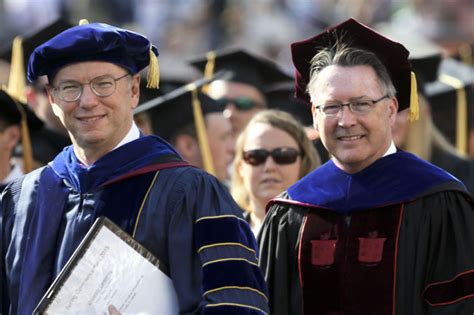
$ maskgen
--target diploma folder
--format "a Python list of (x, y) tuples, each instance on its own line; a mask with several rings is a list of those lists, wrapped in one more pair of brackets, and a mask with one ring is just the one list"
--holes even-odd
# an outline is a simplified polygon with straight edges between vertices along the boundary
[(99, 217), (52, 284), (35, 309), (33, 314), (108, 314), (108, 306), (113, 305), (123, 314), (160, 314), (164, 315), (179, 314), (179, 309), (175, 290), (167, 271), (157, 258), (129, 235), (106, 217)]

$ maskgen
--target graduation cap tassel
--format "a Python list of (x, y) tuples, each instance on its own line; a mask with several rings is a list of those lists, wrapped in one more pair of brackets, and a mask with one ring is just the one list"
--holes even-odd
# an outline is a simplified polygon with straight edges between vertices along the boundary
[[(213, 76), (214, 72), (216, 55), (215, 51), (210, 51), (206, 54), (207, 62), (204, 71), (204, 77), (205, 79), (209, 79)], [(202, 92), (206, 94), (207, 94), (208, 90), (208, 84), (207, 84), (202, 87)]]
[(149, 53), (150, 55), (150, 61), (148, 73), (147, 78), (147, 83), (146, 87), (149, 88), (159, 89), (159, 65), (157, 56), (155, 54), (151, 48)]
[(468, 65), (472, 66), (474, 65), (473, 54), (471, 46), (469, 43), (463, 43), (459, 49), (459, 54), (462, 62)]
[(23, 60), (23, 42), (21, 37), (18, 36), (14, 38), (12, 46), (11, 67), (8, 84), (7, 91), (10, 96), (22, 102), (26, 102), (25, 91), (26, 81), (24, 65)]
[(23, 157), (23, 170), (25, 174), (30, 172), (34, 170), (33, 157), (31, 141), (29, 133), (29, 129), (27, 125), (26, 114), (23, 110), (22, 112), (21, 127), (21, 133), (22, 133), (21, 137), (22, 141)]
[(215, 176), (216, 175), (209, 147), (208, 139), (206, 133), (205, 125), (200, 102), (199, 101), (197, 91), (195, 86), (191, 89), (192, 97), (192, 101), (193, 111), (196, 128), (197, 135), (203, 162), (203, 166), (205, 171)]
[(6, 91), (14, 101), (21, 115), (21, 137), (23, 153), (23, 169), (26, 174), (34, 169), (33, 163), (32, 149), (26, 113), (22, 106), (19, 102), (26, 102), (25, 92), (26, 80), (23, 59), (23, 42), (21, 37), (17, 36), (13, 41), (12, 48), (11, 67), (7, 90)]
[(441, 74), (438, 79), (443, 83), (452, 87), (456, 89), (456, 129), (456, 147), (459, 152), (463, 154), (467, 154), (467, 137), (468, 131), (467, 124), (468, 126), (467, 118), (468, 120), (467, 105), (467, 98), (466, 93), (463, 82), (457, 78), (446, 74)]
[(417, 85), (416, 76), (414, 72), (412, 70), (411, 74), (411, 78), (410, 97), (410, 106), (409, 121), (412, 122), (419, 119), (419, 108), (417, 90)]

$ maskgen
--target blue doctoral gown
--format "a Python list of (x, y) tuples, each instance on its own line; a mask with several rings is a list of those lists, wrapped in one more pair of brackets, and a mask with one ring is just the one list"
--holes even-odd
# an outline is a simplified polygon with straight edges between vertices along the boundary
[(265, 283), (258, 267), (256, 243), (248, 224), (242, 219), (241, 212), (225, 188), (213, 177), (199, 169), (188, 166), (166, 142), (157, 137), (148, 136), (137, 139), (109, 153), (88, 168), (82, 167), (78, 162), (71, 147), (67, 147), (51, 164), (35, 171), (8, 186), (3, 193), (0, 206), (1, 281), (0, 310), (2, 314), (30, 314), (98, 216), (106, 216), (130, 234), (153, 253), (168, 269), (176, 291), (181, 314), (263, 314), (268, 311)]

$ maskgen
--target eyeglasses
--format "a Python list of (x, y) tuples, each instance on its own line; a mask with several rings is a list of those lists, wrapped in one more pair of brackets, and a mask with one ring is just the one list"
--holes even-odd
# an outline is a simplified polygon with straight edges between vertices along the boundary
[(83, 86), (88, 84), (91, 88), (92, 92), (96, 95), (100, 97), (106, 97), (111, 95), (115, 92), (116, 88), (116, 82), (129, 75), (129, 73), (127, 73), (122, 76), (118, 78), (114, 78), (109, 75), (105, 75), (94, 78), (90, 81), (86, 83), (82, 83), (75, 81), (69, 81), (63, 82), (56, 87), (53, 88), (53, 94), (57, 97), (63, 101), (68, 102), (74, 102), (78, 100), (81, 96), (83, 92)]
[(271, 155), (275, 163), (280, 164), (291, 164), (295, 162), (298, 157), (302, 155), (297, 149), (291, 148), (279, 147), (281, 148), (276, 148), (271, 151), (264, 149), (257, 149), (245, 151), (243, 153), (243, 160), (248, 164), (255, 166), (257, 166), (266, 162), (267, 158)]
[(230, 103), (233, 103), (236, 107), (237, 109), (245, 111), (250, 110), (256, 107), (262, 107), (262, 104), (259, 103), (255, 101), (250, 98), (243, 96), (239, 96), (241, 97), (231, 98), (221, 98), (216, 101), (223, 106), (225, 106)]
[(384, 96), (376, 100), (361, 100), (348, 103), (331, 104), (323, 105), (317, 105), (316, 108), (317, 109), (326, 116), (335, 116), (341, 111), (344, 106), (348, 106), (351, 112), (357, 115), (364, 115), (370, 112), (374, 106), (376, 104), (384, 99), (389, 97), (388, 95), (384, 95)]

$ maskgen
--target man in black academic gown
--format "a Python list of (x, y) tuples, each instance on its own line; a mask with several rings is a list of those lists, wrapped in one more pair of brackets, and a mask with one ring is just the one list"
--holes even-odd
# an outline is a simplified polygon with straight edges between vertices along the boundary
[[(67, 129), (73, 143), (56, 156), (50, 164), (14, 181), (5, 188), (0, 200), (0, 314), (31, 314), (42, 297), (66, 264), (96, 219), (102, 216), (107, 217), (127, 232), (157, 257), (168, 272), (176, 292), (180, 314), (262, 314), (268, 312), (265, 282), (258, 266), (256, 242), (248, 225), (242, 217), (241, 212), (224, 186), (214, 177), (184, 162), (175, 149), (160, 137), (143, 135), (133, 121), (133, 111), (137, 107), (139, 95), (140, 71), (149, 66), (148, 86), (158, 87), (158, 49), (143, 35), (102, 23), (81, 24), (70, 28), (37, 47), (30, 58), (27, 76), (31, 83), (41, 75), (48, 75), (48, 97), (55, 113)], [(108, 305), (91, 305), (97, 314), (105, 312)]]
[(296, 70), (296, 96), (311, 103), (315, 128), (319, 131), (322, 140), (332, 159), (289, 188), (286, 192), (271, 202), (259, 239), (260, 251), (260, 264), (269, 287), (271, 314), (471, 314), (474, 308), (474, 210), (472, 198), (461, 183), (449, 174), (409, 153), (397, 149), (392, 140), (391, 131), (397, 111), (409, 107), (412, 120), (417, 117), (416, 81), (408, 61), (408, 51), (400, 45), (351, 19), (308, 40), (292, 44), (292, 55)]

